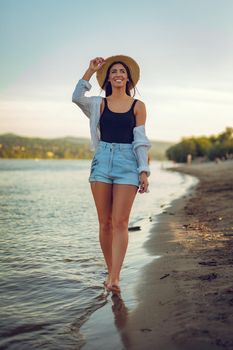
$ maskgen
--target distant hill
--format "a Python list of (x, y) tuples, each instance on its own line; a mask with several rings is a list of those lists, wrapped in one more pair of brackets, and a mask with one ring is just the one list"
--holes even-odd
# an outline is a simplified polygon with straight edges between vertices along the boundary
[[(32, 159), (92, 159), (93, 153), (90, 149), (90, 139), (85, 138), (69, 136), (61, 138), (48, 139), (33, 137), (25, 137), (9, 133), (7, 134), (0, 135), (0, 158)], [(174, 144), (170, 142), (156, 141), (152, 141), (152, 146), (150, 150), (150, 158), (153, 159), (162, 160), (166, 159), (165, 153), (168, 148)]]

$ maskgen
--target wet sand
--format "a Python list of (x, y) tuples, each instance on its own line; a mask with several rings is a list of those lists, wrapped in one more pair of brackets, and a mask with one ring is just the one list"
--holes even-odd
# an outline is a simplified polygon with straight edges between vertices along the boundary
[(148, 265), (142, 271), (140, 283), (137, 288), (137, 295), (141, 301), (139, 305), (128, 317), (127, 322), (122, 333), (122, 339), (126, 349), (181, 350), (233, 349), (233, 217), (232, 213), (233, 201), (233, 161), (228, 160), (224, 162), (186, 165), (172, 168), (171, 171), (177, 171), (196, 176), (200, 180), (195, 189), (182, 198), (174, 201), (169, 209), (164, 210), (149, 239), (145, 244), (149, 254), (162, 256)]

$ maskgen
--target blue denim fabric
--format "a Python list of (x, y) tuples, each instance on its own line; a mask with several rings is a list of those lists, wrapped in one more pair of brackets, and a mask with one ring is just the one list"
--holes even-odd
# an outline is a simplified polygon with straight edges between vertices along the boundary
[(110, 143), (100, 141), (92, 161), (89, 182), (98, 181), (113, 184), (125, 184), (134, 185), (139, 187), (139, 176), (136, 156), (134, 153), (132, 144)]

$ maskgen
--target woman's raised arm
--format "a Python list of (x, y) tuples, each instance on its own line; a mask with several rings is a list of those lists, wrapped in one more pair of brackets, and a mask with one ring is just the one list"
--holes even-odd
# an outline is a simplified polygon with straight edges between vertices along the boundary
[(95, 59), (91, 60), (89, 66), (87, 70), (84, 74), (82, 78), (84, 80), (85, 80), (89, 81), (93, 74), (102, 67), (105, 63), (105, 62), (104, 58), (100, 57), (96, 57)]
[(86, 96), (85, 97), (85, 93), (91, 89), (91, 85), (89, 81), (92, 75), (105, 64), (104, 58), (98, 57), (92, 60), (91, 60), (88, 68), (81, 79), (78, 82), (72, 95), (72, 102), (78, 105), (82, 110), (86, 116), (90, 118), (91, 108), (91, 98)]

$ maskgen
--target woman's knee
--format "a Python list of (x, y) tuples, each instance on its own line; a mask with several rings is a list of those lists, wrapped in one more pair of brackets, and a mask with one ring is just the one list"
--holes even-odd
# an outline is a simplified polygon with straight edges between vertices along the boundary
[(128, 218), (113, 218), (112, 223), (113, 227), (113, 231), (117, 231), (124, 232), (122, 231), (128, 230)]
[(103, 233), (107, 234), (111, 232), (112, 230), (112, 222), (111, 218), (105, 218), (107, 219), (102, 219), (99, 221), (100, 231)]

